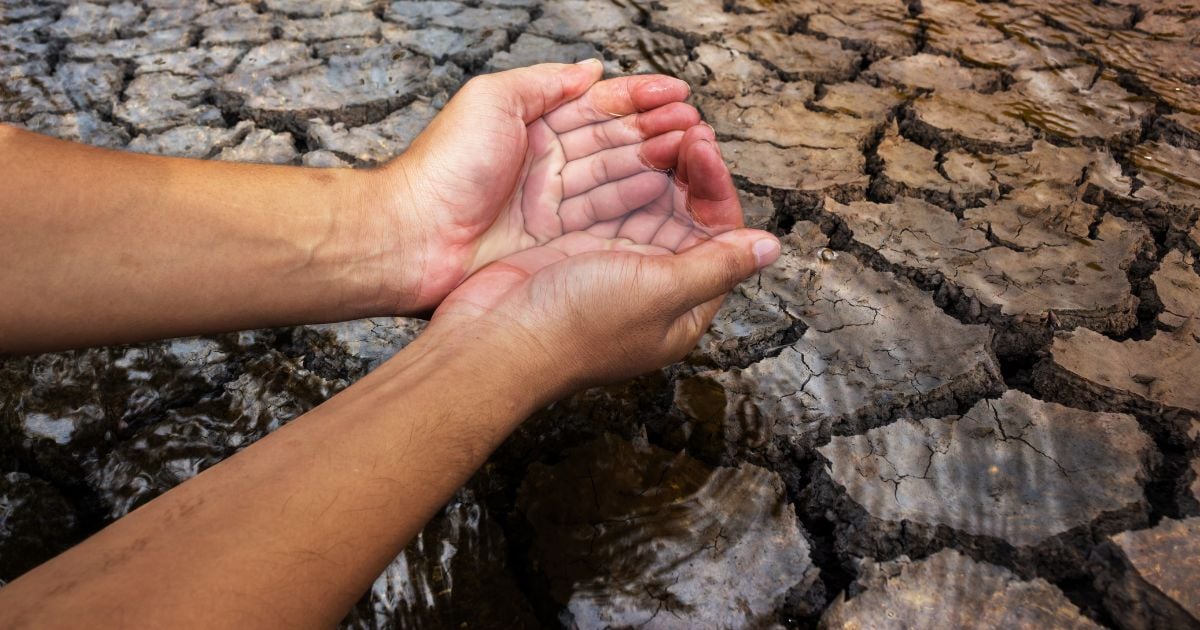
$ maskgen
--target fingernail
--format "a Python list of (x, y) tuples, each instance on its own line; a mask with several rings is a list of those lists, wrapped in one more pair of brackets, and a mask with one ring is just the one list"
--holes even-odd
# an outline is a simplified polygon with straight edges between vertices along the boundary
[(584, 59), (576, 62), (575, 61), (576, 65), (586, 65), (590, 64), (595, 65), (601, 65), (600, 60), (595, 58), (587, 58), (589, 59)]
[(693, 91), (691, 86), (689, 82), (679, 79), (685, 86), (687, 88), (688, 96), (689, 97), (692, 95)]
[(777, 259), (780, 254), (780, 243), (774, 239), (765, 238), (755, 242), (753, 246), (753, 251), (755, 258), (757, 267), (761, 269), (771, 264)]

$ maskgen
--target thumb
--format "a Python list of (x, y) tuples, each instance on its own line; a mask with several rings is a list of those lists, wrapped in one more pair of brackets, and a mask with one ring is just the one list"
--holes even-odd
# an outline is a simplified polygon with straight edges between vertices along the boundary
[(580, 96), (603, 76), (603, 64), (597, 59), (589, 59), (573, 64), (548, 63), (518, 68), (480, 77), (507, 99), (512, 112), (518, 116), (527, 124), (553, 110), (563, 104)]
[(679, 305), (681, 312), (723, 295), (731, 290), (740, 282), (762, 268), (774, 262), (780, 256), (780, 244), (778, 238), (766, 231), (742, 228), (722, 233), (683, 252), (669, 258), (675, 280), (678, 284), (683, 302)]

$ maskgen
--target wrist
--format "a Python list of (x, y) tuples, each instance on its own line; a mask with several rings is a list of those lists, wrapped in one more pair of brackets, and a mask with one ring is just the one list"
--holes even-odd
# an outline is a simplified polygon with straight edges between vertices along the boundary
[(435, 321), (411, 344), (377, 370), (389, 379), (415, 378), (437, 390), (456, 392), (468, 388), (471, 400), (477, 398), (499, 414), (511, 414), (516, 420), (509, 430), (537, 410), (571, 393), (575, 388), (573, 370), (544, 350), (540, 343), (528, 341), (513, 333), (511, 327), (501, 327), (478, 321), (450, 328)]
[(411, 315), (429, 310), (433, 305), (422, 303), (422, 278), (428, 230), (415, 209), (415, 199), (408, 181), (406, 169), (399, 158), (382, 167), (374, 169), (341, 170), (337, 185), (342, 202), (334, 211), (341, 225), (338, 231), (341, 247), (340, 273), (353, 288), (357, 313), (354, 317)]

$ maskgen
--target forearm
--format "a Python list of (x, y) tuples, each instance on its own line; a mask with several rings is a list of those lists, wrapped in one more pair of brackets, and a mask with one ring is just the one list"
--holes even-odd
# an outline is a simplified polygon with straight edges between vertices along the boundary
[(515, 360), (515, 352), (482, 350), (495, 345), (465, 337), (433, 348), (420, 340), (372, 374), (318, 408), (215, 467), (158, 498), (78, 546), (0, 590), (0, 626), (58, 627), (82, 620), (91, 625), (175, 627), (201, 624), (214, 627), (331, 626), (343, 615), (377, 575), (524, 417), (556, 391), (548, 372)]
[(323, 170), (177, 159), (103, 150), (60, 141), (0, 125), (0, 293), (9, 307), (0, 310), (0, 354), (39, 351), (304, 322), (332, 321), (370, 314), (380, 309), (380, 258), (398, 253), (381, 247), (388, 235), (370, 233), (372, 223), (363, 215), (366, 173), (347, 170)]

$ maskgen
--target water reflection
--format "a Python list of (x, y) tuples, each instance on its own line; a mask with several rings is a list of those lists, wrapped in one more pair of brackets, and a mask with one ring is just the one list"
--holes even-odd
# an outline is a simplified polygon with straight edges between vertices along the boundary
[[(407, 344), (424, 325), (411, 320), (385, 318), (337, 324), (169, 340), (144, 344), (13, 358), (0, 362), (0, 448), (5, 465), (19, 471), (6, 496), (49, 491), (55, 498), (33, 501), (9, 501), (0, 518), (0, 530), (21, 529), (24, 550), (10, 553), (31, 559), (5, 563), (7, 580), (53, 555), (55, 551), (128, 512), (246, 446), (317, 405)], [(24, 528), (20, 522), (45, 521), (42, 530)], [(84, 522), (88, 531), (75, 530), (75, 522)]]
[(638, 440), (633, 443), (607, 434), (592, 443), (567, 451), (565, 460), (553, 466), (533, 465), (519, 493), (518, 508), (533, 528), (532, 563), (546, 576), (552, 596), (566, 608), (561, 621), (566, 625), (583, 628), (624, 627), (671, 628), (704, 627), (745, 627), (773, 622), (791, 591), (794, 606), (810, 613), (824, 599), (792, 506), (786, 502), (778, 475), (748, 464), (737, 468), (711, 468), (685, 455), (672, 453)]
[[(981, 326), (965, 326), (942, 312), (928, 296), (890, 274), (873, 271), (848, 253), (830, 257), (826, 240), (814, 223), (798, 222), (785, 240), (781, 260), (736, 289), (745, 299), (732, 299), (719, 314), (713, 336), (734, 328), (726, 320), (761, 329), (747, 340), (773, 340), (783, 318), (804, 323), (797, 339), (745, 368), (707, 372), (680, 382), (675, 402), (695, 428), (720, 427), (699, 434), (723, 436), (721, 447), (740, 453), (763, 451), (775, 437), (783, 437), (801, 454), (834, 432), (847, 433), (883, 422), (896, 415), (942, 415), (956, 410), (958, 400), (998, 391), (1000, 371), (990, 350), (991, 330)], [(689, 447), (710, 450), (709, 446), (692, 441)]]
[[(1158, 458), (1153, 443), (1131, 415), (1088, 412), (1042, 401), (1012, 389), (998, 399), (980, 401), (962, 416), (900, 421), (860, 435), (837, 437), (818, 450), (826, 460), (829, 478), (849, 500), (839, 543), (848, 554), (876, 556), (897, 548), (916, 550), (934, 548), (950, 540), (1022, 572), (1057, 577), (1078, 575), (1086, 558), (1086, 548), (1096, 532), (1112, 532), (1147, 524), (1147, 506), (1142, 488)], [(852, 505), (861, 507), (865, 514), (851, 517)]]
[(0, 586), (41, 563), (47, 558), (63, 551), (74, 541), (78, 520), (68, 503), (54, 487), (45, 481), (24, 473), (11, 472), (0, 476)]
[(461, 490), (374, 582), (369, 591), (343, 622), (343, 627), (356, 629), (461, 627), (498, 628), (530, 627), (537, 624), (532, 610), (506, 567), (507, 549), (503, 535), (483, 504), (478, 501), (476, 489), (469, 487)]

